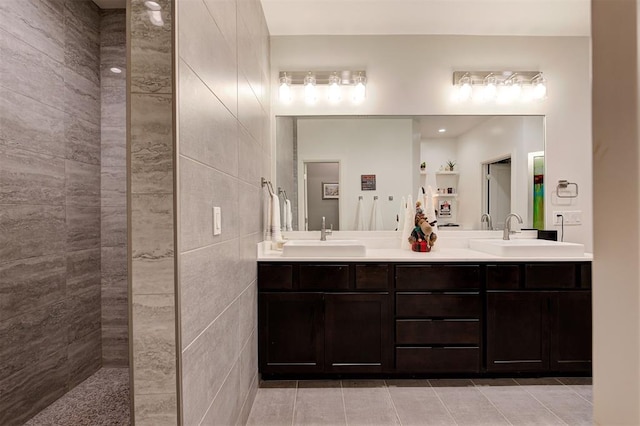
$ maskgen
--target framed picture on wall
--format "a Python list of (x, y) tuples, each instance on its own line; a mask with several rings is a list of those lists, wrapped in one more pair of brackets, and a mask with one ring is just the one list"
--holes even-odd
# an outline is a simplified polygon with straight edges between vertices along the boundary
[(322, 199), (338, 199), (339, 197), (339, 184), (337, 183), (324, 183), (323, 181), (322, 186)]

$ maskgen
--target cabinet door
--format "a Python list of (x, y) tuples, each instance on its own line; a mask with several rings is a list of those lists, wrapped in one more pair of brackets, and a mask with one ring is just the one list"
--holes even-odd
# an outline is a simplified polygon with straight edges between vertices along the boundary
[(591, 291), (579, 291), (571, 292), (567, 291), (555, 293), (552, 299), (552, 313), (551, 354), (551, 370), (559, 372), (590, 372), (592, 356), (592, 316)]
[(544, 292), (488, 292), (487, 297), (487, 372), (535, 372), (549, 370), (549, 320), (548, 293)]
[(325, 372), (381, 372), (389, 366), (393, 348), (390, 339), (389, 293), (363, 294), (347, 293), (349, 294), (325, 294)]
[(259, 294), (259, 316), (260, 372), (265, 373), (307, 373), (322, 372), (324, 360), (323, 303), (322, 293), (275, 293), (273, 294)]

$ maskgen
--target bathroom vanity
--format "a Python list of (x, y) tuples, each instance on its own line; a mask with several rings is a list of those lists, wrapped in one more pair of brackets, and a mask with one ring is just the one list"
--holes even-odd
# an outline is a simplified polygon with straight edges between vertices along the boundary
[(263, 377), (290, 377), (359, 375), (384, 376), (486, 376), (511, 375), (591, 374), (591, 257), (511, 258), (483, 253), (464, 248), (443, 248), (428, 254), (395, 249), (368, 250), (366, 256), (355, 258), (286, 258), (273, 251), (260, 251), (258, 257), (259, 321), (259, 367)]

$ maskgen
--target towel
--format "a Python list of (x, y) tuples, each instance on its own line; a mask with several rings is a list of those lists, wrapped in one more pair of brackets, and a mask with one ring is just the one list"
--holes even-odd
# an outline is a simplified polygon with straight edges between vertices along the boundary
[[(281, 230), (280, 212), (279, 199), (276, 194), (270, 194), (269, 201), (268, 212), (267, 229), (267, 233), (266, 240), (269, 240), (273, 242), (283, 241)], [(272, 247), (276, 246), (272, 243)]]
[(364, 210), (363, 201), (360, 197), (357, 204), (356, 213), (354, 226), (354, 230), (361, 231), (365, 231), (366, 229), (364, 218)]
[(404, 221), (403, 228), (400, 239), (400, 248), (407, 250), (411, 250), (411, 246), (408, 241), (409, 236), (410, 236), (414, 226), (415, 207), (413, 204), (411, 195), (409, 195), (407, 200), (406, 205), (404, 212)]
[[(427, 186), (427, 191), (424, 198), (424, 203), (425, 209), (424, 207), (425, 216), (426, 220), (430, 223), (436, 222), (436, 216), (433, 198), (434, 196), (431, 186)], [(437, 222), (434, 226), (432, 224), (433, 232), (437, 232)]]
[(378, 199), (374, 198), (371, 215), (370, 221), (370, 225), (369, 230), (372, 231), (379, 231), (384, 229), (381, 210), (378, 206)]
[(403, 230), (405, 217), (406, 201), (405, 197), (402, 197), (400, 205), (400, 208), (397, 214), (397, 221), (398, 221), (396, 230), (401, 233)]
[(292, 231), (292, 212), (291, 203), (289, 199), (285, 199), (284, 213), (285, 217), (285, 225), (283, 229), (287, 231)]

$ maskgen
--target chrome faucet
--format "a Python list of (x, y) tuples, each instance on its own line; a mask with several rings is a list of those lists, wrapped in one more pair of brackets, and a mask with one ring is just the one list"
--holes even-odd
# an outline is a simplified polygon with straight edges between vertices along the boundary
[(491, 216), (487, 213), (483, 213), (481, 217), (481, 225), (483, 222), (487, 222), (487, 229), (489, 230), (493, 230), (492, 221)]
[(510, 234), (512, 234), (516, 233), (516, 231), (512, 231), (511, 228), (511, 223), (510, 219), (513, 217), (517, 218), (518, 221), (521, 225), (523, 222), (521, 216), (516, 213), (510, 213), (506, 218), (503, 233), (503, 240), (510, 240)]
[(322, 216), (321, 239), (320, 237), (321, 242), (322, 241), (326, 241), (326, 236), (328, 235), (332, 235), (332, 224), (331, 227), (329, 230), (326, 229), (325, 218), (326, 217)]

